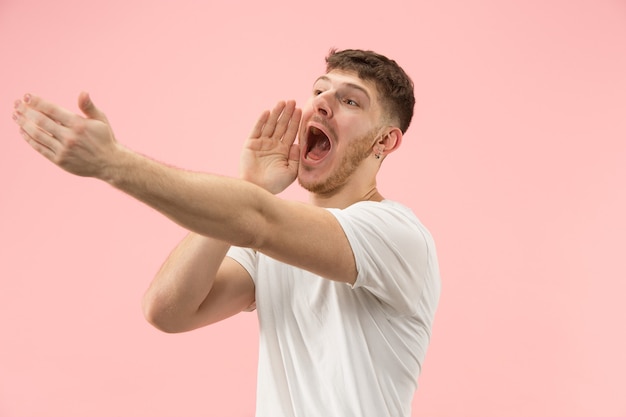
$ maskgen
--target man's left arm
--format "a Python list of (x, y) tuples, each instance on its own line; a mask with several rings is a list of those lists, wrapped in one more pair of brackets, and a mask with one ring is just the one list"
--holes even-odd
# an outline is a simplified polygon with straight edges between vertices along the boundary
[[(263, 189), (246, 181), (214, 175), (181, 170), (157, 162), (129, 150), (117, 142), (105, 115), (93, 105), (88, 95), (83, 93), (79, 98), (79, 106), (86, 117), (82, 117), (35, 96), (27, 96), (25, 100), (16, 102), (14, 117), (25, 139), (32, 147), (58, 166), (73, 174), (98, 178), (154, 208), (188, 230), (225, 241), (233, 245), (254, 248), (278, 260), (307, 270), (332, 280), (353, 283), (356, 278), (356, 268), (352, 251), (343, 230), (333, 215), (323, 208), (282, 200)], [(281, 137), (290, 129), (297, 129), (301, 113), (282, 114), (290, 122), (263, 132), (268, 136)]]

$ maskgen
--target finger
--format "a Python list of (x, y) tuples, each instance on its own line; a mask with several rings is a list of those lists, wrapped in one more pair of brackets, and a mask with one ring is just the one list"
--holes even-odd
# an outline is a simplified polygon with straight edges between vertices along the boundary
[(251, 138), (257, 138), (261, 137), (263, 128), (269, 118), (270, 114), (270, 110), (265, 110), (261, 115), (257, 121), (250, 135)]
[(46, 146), (34, 139), (30, 136), (22, 129), (20, 132), (23, 138), (30, 146), (49, 160), (53, 161), (56, 155), (56, 153)]
[(295, 164), (296, 168), (300, 158), (300, 146), (297, 144), (293, 144), (290, 148), (288, 157), (289, 161), (289, 165)]
[(29, 107), (47, 116), (54, 121), (65, 126), (71, 126), (73, 120), (80, 116), (53, 103), (45, 100), (37, 96), (29, 94), (24, 95), (23, 102)]
[(46, 116), (36, 111), (29, 108), (25, 108), (24, 112), (20, 113), (19, 109), (22, 108), (16, 104), (16, 110), (13, 114), (13, 118), (20, 128), (21, 134), (28, 140), (34, 141), (47, 148), (55, 154), (61, 145), (59, 139), (55, 137), (53, 131), (60, 135), (60, 129), (66, 129), (52, 121)]
[(33, 128), (38, 129), (54, 137), (58, 138), (62, 138), (67, 128), (49, 118), (48, 116), (32, 108), (22, 104), (16, 101), (15, 106), (14, 119), (19, 126), (24, 130), (28, 132), (33, 131)]
[(79, 107), (84, 114), (89, 118), (98, 120), (103, 122), (108, 123), (108, 120), (105, 114), (95, 106), (88, 93), (84, 92), (81, 92), (78, 99), (78, 103)]
[(271, 137), (273, 134), (276, 127), (277, 122), (282, 112), (286, 105), (284, 101), (280, 101), (272, 110), (268, 119), (262, 131), (262, 136), (267, 137)]
[[(301, 118), (302, 114), (302, 110), (298, 108), (294, 108), (293, 112), (290, 117), (288, 121), (288, 125), (284, 134), (281, 139), (281, 141), (291, 146), (294, 142), (298, 132)], [(294, 104), (295, 107), (295, 101)]]
[(295, 101), (291, 100), (286, 102), (285, 106), (279, 118), (272, 136), (276, 139), (283, 139), (283, 136), (288, 128), (290, 121), (295, 109)]

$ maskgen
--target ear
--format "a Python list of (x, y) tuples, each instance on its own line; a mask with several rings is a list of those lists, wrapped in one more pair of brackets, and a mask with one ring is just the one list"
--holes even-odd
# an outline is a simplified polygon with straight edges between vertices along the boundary
[(376, 143), (375, 148), (380, 155), (384, 157), (398, 149), (402, 142), (403, 135), (401, 130), (396, 127), (390, 126), (385, 134), (379, 138), (378, 142)]

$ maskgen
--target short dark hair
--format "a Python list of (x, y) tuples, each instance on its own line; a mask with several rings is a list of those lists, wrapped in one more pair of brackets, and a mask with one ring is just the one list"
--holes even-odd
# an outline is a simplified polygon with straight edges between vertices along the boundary
[(339, 51), (332, 49), (326, 59), (326, 71), (339, 70), (356, 72), (361, 79), (374, 82), (381, 98), (381, 104), (387, 108), (387, 113), (392, 119), (397, 118), (401, 130), (404, 134), (409, 126), (413, 115), (415, 100), (412, 80), (395, 61), (372, 51), (348, 49)]

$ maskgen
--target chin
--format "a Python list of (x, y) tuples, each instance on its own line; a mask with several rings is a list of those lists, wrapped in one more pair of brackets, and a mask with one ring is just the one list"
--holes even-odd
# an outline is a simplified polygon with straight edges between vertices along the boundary
[(322, 186), (323, 186), (323, 183), (304, 179), (305, 180), (302, 179), (300, 175), (298, 175), (298, 182), (301, 187), (310, 192), (314, 192)]
[(298, 181), (301, 187), (311, 193), (319, 195), (332, 195), (337, 193), (341, 187), (337, 182), (328, 180), (311, 180), (303, 179), (298, 175)]
[(298, 182), (301, 187), (308, 191), (312, 193), (319, 194), (324, 194), (327, 187), (325, 182), (319, 180), (317, 181), (308, 179), (304, 179), (298, 174)]

